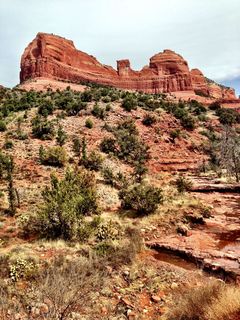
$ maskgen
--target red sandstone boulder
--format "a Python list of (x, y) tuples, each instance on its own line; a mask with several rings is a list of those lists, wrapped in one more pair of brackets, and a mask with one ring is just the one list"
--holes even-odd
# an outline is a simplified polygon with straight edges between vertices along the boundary
[(198, 69), (189, 70), (188, 63), (178, 54), (170, 50), (166, 50), (151, 57), (149, 65), (144, 67), (141, 71), (136, 71), (132, 70), (128, 59), (117, 61), (117, 70), (109, 66), (103, 65), (94, 57), (76, 49), (72, 41), (66, 39), (52, 34), (38, 33), (35, 39), (29, 44), (21, 58), (20, 83), (30, 79), (42, 78), (79, 83), (83, 81), (88, 81), (130, 90), (136, 90), (148, 93), (159, 93), (163, 92), (167, 93), (184, 91), (189, 93), (190, 95), (196, 93), (217, 98), (236, 99), (234, 90), (223, 88), (217, 85), (209, 85), (202, 73)]

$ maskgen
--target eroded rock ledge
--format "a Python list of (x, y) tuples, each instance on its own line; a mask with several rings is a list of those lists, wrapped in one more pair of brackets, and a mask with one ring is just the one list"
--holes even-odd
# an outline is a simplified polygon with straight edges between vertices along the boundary
[[(230, 281), (232, 280), (239, 284), (240, 284), (240, 261), (239, 257), (235, 254), (231, 254), (212, 249), (213, 250), (195, 250), (190, 247), (186, 247), (186, 244), (182, 241), (186, 239), (180, 239), (180, 235), (179, 237), (170, 238), (166, 240), (159, 240), (155, 242), (146, 242), (146, 245), (152, 249), (159, 251), (163, 250), (168, 252), (170, 255), (174, 254), (187, 260), (192, 262), (205, 271), (216, 274), (226, 280)], [(175, 240), (178, 238), (178, 241)]]

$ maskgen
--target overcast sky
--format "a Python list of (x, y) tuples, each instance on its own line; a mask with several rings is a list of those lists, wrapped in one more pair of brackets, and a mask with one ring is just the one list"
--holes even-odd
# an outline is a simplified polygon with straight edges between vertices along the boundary
[(81, 50), (93, 55), (101, 62), (116, 67), (116, 59), (129, 58), (134, 69), (140, 69), (149, 62), (149, 58), (156, 53), (168, 48), (180, 53), (189, 63), (190, 68), (200, 68), (207, 77), (235, 87), (240, 95), (240, 0), (0, 0), (0, 84), (7, 86), (15, 86), (19, 81), (19, 68), (21, 55), (25, 47), (35, 36), (39, 31), (57, 34), (74, 41), (76, 47)]

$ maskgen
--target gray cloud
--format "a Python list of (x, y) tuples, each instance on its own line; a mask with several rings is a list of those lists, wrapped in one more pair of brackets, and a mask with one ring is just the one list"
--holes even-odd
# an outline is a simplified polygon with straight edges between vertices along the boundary
[(240, 61), (239, 57), (240, 47), (240, 21), (239, 17), (240, 7), (239, 0), (134, 0), (41, 0), (37, 1), (29, 0), (0, 0), (0, 83), (7, 86), (12, 86), (18, 83), (19, 66), (21, 54), (26, 46), (35, 36), (38, 31), (53, 33), (72, 39), (78, 49), (94, 55), (103, 63), (116, 67), (116, 59), (129, 58), (133, 68), (139, 69), (148, 63), (149, 58), (154, 54), (166, 48), (172, 49), (179, 53), (188, 61), (191, 68), (196, 67), (202, 70), (207, 77), (223, 82), (240, 75)]

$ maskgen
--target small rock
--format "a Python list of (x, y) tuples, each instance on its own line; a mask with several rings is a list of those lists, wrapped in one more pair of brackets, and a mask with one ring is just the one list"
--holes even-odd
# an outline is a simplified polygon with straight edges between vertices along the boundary
[(101, 309), (101, 313), (104, 315), (107, 315), (108, 312), (106, 307), (102, 307)]
[(123, 275), (128, 276), (129, 276), (130, 272), (128, 270), (124, 270), (123, 273)]
[(151, 298), (153, 301), (157, 303), (161, 301), (161, 297), (160, 297), (156, 295), (152, 295)]
[(32, 307), (31, 311), (33, 319), (34, 318), (36, 318), (40, 316), (40, 309), (36, 307)]
[(136, 317), (136, 313), (130, 309), (127, 310), (127, 315), (128, 319), (135, 319)]
[(112, 274), (113, 270), (113, 268), (109, 266), (106, 266), (106, 268), (109, 274)]
[(47, 314), (49, 311), (49, 306), (48, 308), (47, 304), (43, 303), (40, 305), (40, 310), (41, 314)]
[(134, 307), (130, 300), (129, 300), (126, 298), (122, 298), (122, 302), (128, 306)]
[(178, 288), (178, 284), (175, 282), (174, 281), (171, 285), (171, 289), (175, 289)]
[(189, 230), (187, 226), (183, 224), (179, 224), (177, 227), (177, 231), (176, 229), (177, 233), (178, 233), (184, 236), (188, 236), (189, 232)]
[(80, 314), (76, 312), (72, 312), (71, 315), (71, 319), (76, 320), (84, 320), (84, 319)]

